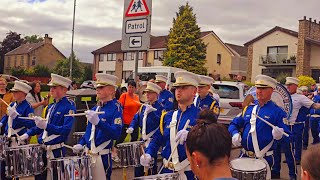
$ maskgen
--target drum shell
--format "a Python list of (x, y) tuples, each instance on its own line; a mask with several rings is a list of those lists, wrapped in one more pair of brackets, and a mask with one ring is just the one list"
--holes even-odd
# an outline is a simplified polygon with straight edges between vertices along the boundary
[[(266, 165), (262, 160), (250, 158), (238, 158), (236, 159), (231, 161), (230, 163), (230, 167), (232, 175), (232, 177), (236, 178), (240, 180), (265, 180), (267, 175), (267, 169)], [(246, 164), (246, 167), (241, 168), (241, 169), (234, 166), (234, 163), (238, 163), (243, 165)], [(263, 166), (256, 166), (258, 165), (254, 162), (258, 162)], [(251, 162), (251, 163), (249, 162), (250, 160)], [(251, 166), (251, 170), (250, 168)]]
[(0, 136), (0, 160), (3, 160), (4, 158), (4, 151), (7, 146), (7, 142), (6, 144), (7, 140), (8, 139), (4, 136)]
[(148, 176), (137, 177), (133, 179), (135, 180), (178, 180), (179, 178), (179, 174), (177, 173), (169, 173), (165, 174), (161, 174)]
[(141, 166), (140, 162), (140, 158), (143, 153), (144, 143), (143, 141), (136, 141), (134, 142), (126, 143), (122, 143), (117, 145), (119, 158), (120, 159), (120, 163), (119, 167), (137, 167)]
[(44, 163), (42, 158), (43, 152), (43, 148), (39, 145), (22, 145), (24, 146), (11, 147), (7, 147), (4, 152), (5, 156), (5, 160), (6, 164), (5, 169), (6, 173), (6, 177), (24, 177), (28, 176), (41, 174), (45, 169)]
[(84, 132), (75, 132), (74, 131), (73, 136), (75, 140), (75, 143), (78, 144), (80, 140), (80, 138), (86, 133)]
[(66, 157), (51, 159), (50, 162), (50, 168), (49, 168), (51, 179), (64, 180), (91, 180), (92, 178), (90, 164), (91, 166), (91, 158), (88, 156), (81, 156), (83, 157), (76, 156), (72, 156), (70, 157)]

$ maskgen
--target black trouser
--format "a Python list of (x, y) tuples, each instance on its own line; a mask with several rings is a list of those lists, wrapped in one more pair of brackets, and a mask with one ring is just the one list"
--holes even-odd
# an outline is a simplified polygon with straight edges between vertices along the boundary
[[(129, 125), (125, 124), (124, 123), (122, 130), (121, 135), (117, 141), (116, 140), (115, 146), (121, 143), (123, 143), (127, 135), (126, 130), (128, 129)], [(132, 134), (131, 135), (131, 142), (136, 141), (138, 140), (139, 130), (139, 128), (135, 128)]]

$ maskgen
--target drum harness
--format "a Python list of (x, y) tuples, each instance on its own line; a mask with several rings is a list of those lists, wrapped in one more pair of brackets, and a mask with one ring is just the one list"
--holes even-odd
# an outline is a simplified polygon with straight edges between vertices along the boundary
[[(168, 162), (167, 159), (163, 158), (163, 163), (164, 165), (168, 164), (168, 166), (167, 168), (171, 170), (176, 171), (179, 173), (179, 177), (181, 177), (181, 179), (187, 179), (186, 175), (185, 175), (184, 171), (191, 171), (190, 163), (187, 158), (181, 162), (179, 162), (179, 159), (178, 150), (175, 151), (173, 150), (177, 143), (175, 140), (176, 135), (177, 121), (177, 116), (178, 112), (176, 109), (173, 114), (169, 127), (170, 127), (170, 140), (171, 152), (173, 152), (172, 158), (172, 162)], [(183, 112), (181, 112), (180, 119), (181, 117)]]
[(260, 150), (257, 137), (256, 128), (256, 116), (253, 114), (256, 114), (258, 105), (255, 105), (252, 111), (251, 116), (250, 122), (251, 126), (250, 133), (251, 133), (252, 141), (254, 149), (255, 152), (253, 153), (244, 149), (242, 149), (242, 153), (246, 154), (247, 155), (252, 158), (256, 158), (255, 157), (261, 160), (266, 164), (267, 168), (267, 179), (271, 179), (271, 171), (268, 162), (263, 158), (267, 156), (273, 155), (273, 151), (269, 151), (270, 148), (272, 147), (274, 140), (273, 140), (265, 147), (261, 150)]
[(142, 139), (144, 140), (146, 148), (147, 148), (151, 141), (151, 138), (154, 133), (159, 129), (159, 127), (152, 131), (148, 134), (146, 134), (146, 127), (147, 117), (149, 113), (148, 114), (145, 110), (144, 112), (144, 116), (142, 120)]
[[(18, 133), (25, 128), (23, 127), (16, 129), (14, 129), (12, 128), (13, 120), (9, 115), (8, 118), (8, 135), (7, 135), (9, 139), (13, 134), (16, 135), (19, 139), (19, 137)], [(13, 106), (11, 108), (15, 110), (16, 112), (16, 108), (17, 104), (16, 101)]]

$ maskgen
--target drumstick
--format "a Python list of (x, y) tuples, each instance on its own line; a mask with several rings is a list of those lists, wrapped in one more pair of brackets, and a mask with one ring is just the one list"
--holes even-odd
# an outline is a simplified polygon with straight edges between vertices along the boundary
[[(273, 128), (277, 127), (275, 126), (269, 122), (257, 115), (258, 114), (253, 113), (253, 115), (254, 115), (259, 119), (264, 122), (268, 125)], [(287, 137), (289, 137), (289, 136), (286, 132), (282, 132), (281, 130), (281, 133)]]
[(89, 109), (89, 107), (87, 101), (85, 101), (87, 109), (88, 111)]
[[(17, 117), (20, 119), (30, 120), (34, 120), (36, 118), (34, 117)], [(41, 120), (47, 121), (46, 120), (46, 119), (41, 118)]]
[(10, 107), (9, 104), (8, 105), (6, 101), (4, 101), (1, 97), (0, 100), (8, 107)]
[[(73, 117), (78, 116), (84, 116), (87, 114), (85, 113), (78, 113), (74, 114), (69, 114), (63, 115), (66, 117), (71, 116)], [(96, 112), (96, 114), (105, 114), (105, 112), (103, 111), (99, 112)]]
[(73, 147), (65, 144), (62, 145), (65, 147), (71, 149), (73, 149)]
[[(148, 176), (148, 168), (146, 167), (144, 167), (144, 176)], [(146, 157), (145, 152), (143, 146), (141, 146), (141, 148), (144, 158)]]
[[(173, 150), (170, 155), (167, 161), (169, 163), (173, 155), (173, 154), (177, 148), (179, 144), (180, 143), (176, 143), (176, 145), (175, 145)], [(187, 121), (183, 129), (184, 130), (186, 130), (190, 122), (190, 120), (187, 120)], [(164, 167), (164, 166), (168, 166), (163, 164), (159, 172), (158, 171), (158, 176), (162, 170)]]

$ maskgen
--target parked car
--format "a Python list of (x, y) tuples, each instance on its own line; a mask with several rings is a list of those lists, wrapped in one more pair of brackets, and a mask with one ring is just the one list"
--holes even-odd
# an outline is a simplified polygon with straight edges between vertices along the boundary
[(96, 85), (95, 81), (91, 80), (87, 80), (85, 81), (81, 84), (80, 88), (86, 88), (95, 89), (95, 85)]
[(219, 104), (220, 102), (220, 114), (218, 120), (219, 123), (225, 124), (229, 124), (232, 120), (235, 117), (240, 113), (242, 112), (242, 104), (244, 100), (245, 96), (245, 90), (247, 89), (247, 85), (241, 82), (221, 81), (217, 81), (212, 85), (215, 89), (215, 93), (217, 93), (220, 97)]

